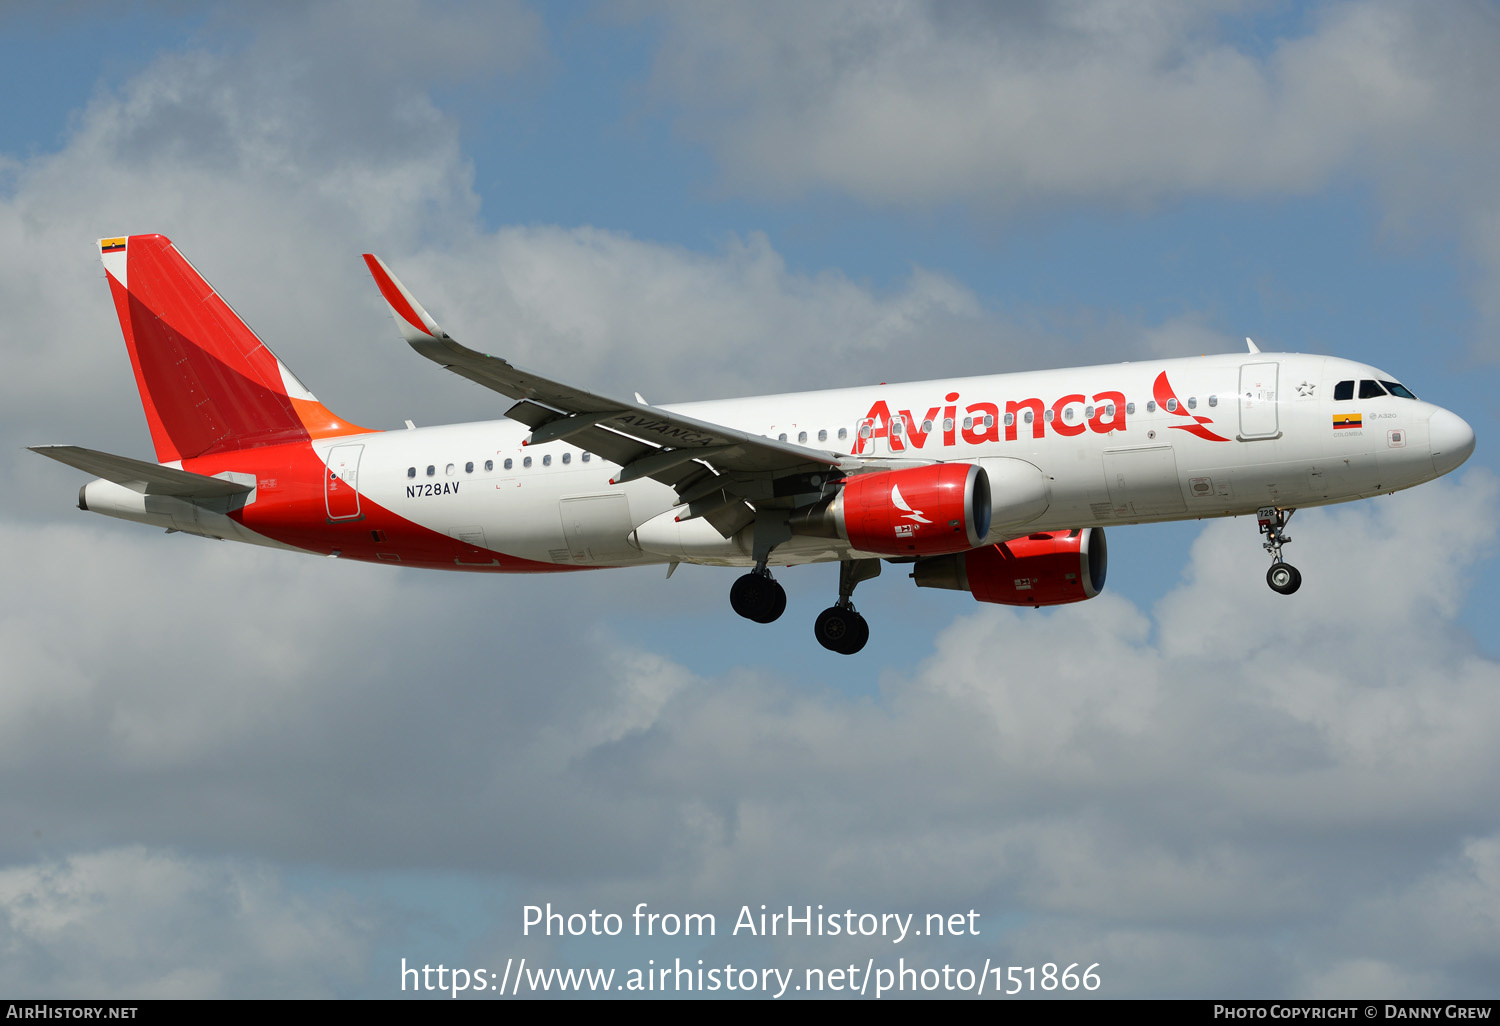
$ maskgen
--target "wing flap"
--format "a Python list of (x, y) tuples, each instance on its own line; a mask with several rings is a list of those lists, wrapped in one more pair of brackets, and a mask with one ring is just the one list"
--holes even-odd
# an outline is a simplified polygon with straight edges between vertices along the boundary
[(223, 498), (253, 491), (254, 485), (197, 474), (157, 464), (75, 446), (64, 445), (30, 446), (31, 451), (143, 494), (166, 495), (189, 499)]

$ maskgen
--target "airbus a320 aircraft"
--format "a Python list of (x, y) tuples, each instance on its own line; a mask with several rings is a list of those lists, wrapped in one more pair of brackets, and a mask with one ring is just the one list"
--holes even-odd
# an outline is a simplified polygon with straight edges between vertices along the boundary
[(1258, 352), (1055, 370), (658, 406), (575, 388), (465, 347), (446, 334), (376, 256), (364, 258), (405, 339), (419, 354), (514, 401), (502, 420), (381, 432), (350, 424), (326, 409), (239, 318), (165, 236), (101, 239), (100, 250), (157, 456), (155, 464), (73, 446), (39, 446), (34, 451), (98, 476), (80, 489), (79, 508), (177, 531), (370, 562), (471, 572), (528, 573), (667, 563), (748, 567), (729, 593), (735, 612), (765, 624), (781, 616), (787, 597), (769, 567), (838, 562), (837, 602), (816, 617), (815, 636), (826, 649), (850, 655), (865, 646), (870, 629), (850, 600), (857, 584), (878, 574), (884, 562), (907, 565), (917, 586), (966, 590), (981, 602), (1042, 607), (1097, 596), (1106, 578), (1106, 525), (1255, 514), (1272, 562), (1267, 582), (1283, 595), (1297, 591), (1301, 574), (1282, 560), (1286, 522), (1296, 508), (1371, 497), (1429, 481), (1458, 467), (1473, 452), (1474, 432), (1462, 418), (1418, 398), (1387, 372), (1339, 358)]

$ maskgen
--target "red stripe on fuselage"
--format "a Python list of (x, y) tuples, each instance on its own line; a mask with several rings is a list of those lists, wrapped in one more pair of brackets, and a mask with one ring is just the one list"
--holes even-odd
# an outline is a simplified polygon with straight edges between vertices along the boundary
[[(562, 572), (590, 568), (534, 561), (475, 546), (413, 522), (377, 504), (364, 494), (359, 497), (360, 518), (330, 522), (325, 501), (324, 476), (328, 469), (309, 444), (297, 444), (221, 453), (183, 462), (186, 471), (208, 475), (229, 471), (255, 474), (258, 482), (254, 502), (229, 515), (248, 529), (279, 542), (326, 555), (337, 552), (342, 558), (434, 569), (498, 573)], [(377, 542), (372, 531), (381, 533), (383, 540)]]

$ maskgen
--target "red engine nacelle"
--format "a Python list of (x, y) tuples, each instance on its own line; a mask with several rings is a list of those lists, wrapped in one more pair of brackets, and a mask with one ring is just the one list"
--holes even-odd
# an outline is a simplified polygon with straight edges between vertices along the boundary
[(1107, 568), (1107, 550), (1103, 528), (1088, 528), (1080, 530), (1039, 533), (966, 552), (919, 560), (912, 574), (917, 586), (970, 591), (978, 601), (1021, 606), (1039, 606), (1065, 604), (1094, 597), (1103, 589)]
[(788, 524), (794, 533), (842, 538), (858, 550), (889, 555), (922, 555), (961, 552), (979, 545), (989, 529), (991, 506), (988, 476), (980, 466), (955, 462), (858, 475), (848, 478), (838, 494), (793, 515)]

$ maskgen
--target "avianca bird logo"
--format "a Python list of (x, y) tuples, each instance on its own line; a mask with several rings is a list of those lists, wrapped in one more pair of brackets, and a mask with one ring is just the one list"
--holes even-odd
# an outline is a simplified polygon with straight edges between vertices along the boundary
[(891, 491), (891, 502), (897, 508), (906, 512), (903, 518), (917, 523), (926, 524), (932, 523), (919, 510), (915, 510), (904, 500), (897, 485), (893, 485)]
[(1166, 372), (1162, 371), (1155, 380), (1153, 388), (1153, 395), (1160, 408), (1176, 415), (1191, 418), (1195, 423), (1169, 425), (1173, 429), (1183, 430), (1198, 437), (1211, 441), (1226, 442), (1230, 440), (1209, 430), (1204, 425), (1212, 424), (1213, 420), (1205, 416), (1193, 414), (1178, 400), (1172, 387), (1168, 381)]

